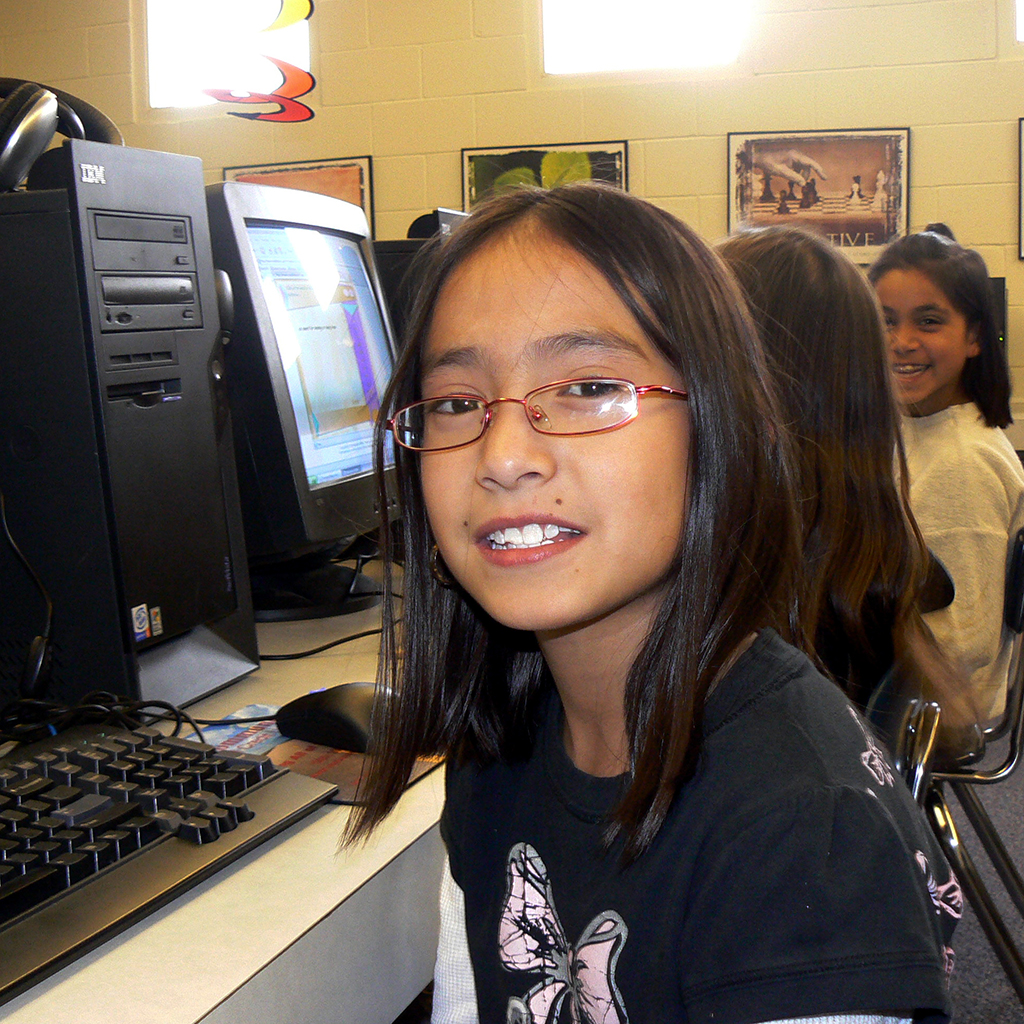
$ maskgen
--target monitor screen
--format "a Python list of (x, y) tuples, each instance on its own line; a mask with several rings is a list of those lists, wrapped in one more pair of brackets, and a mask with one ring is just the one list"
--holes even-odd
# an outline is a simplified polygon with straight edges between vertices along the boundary
[(316, 491), (342, 479), (372, 472), (372, 427), (393, 365), (390, 343), (360, 249), (352, 239), (326, 230), (247, 220), (246, 226), (281, 362), (309, 489)]
[[(366, 216), (359, 207), (334, 198), (276, 186), (223, 181), (207, 188), (214, 264), (228, 276), (233, 302), (231, 338), (225, 349), (225, 366), (239, 475), (239, 484), (258, 618), (260, 614), (257, 573), (267, 566), (282, 568), (302, 559), (324, 578), (331, 577), (316, 556), (337, 554), (353, 538), (372, 532), (379, 524), (373, 436), (382, 396), (391, 375), (395, 351), (389, 317), (378, 278)], [(385, 470), (394, 464), (388, 451)], [(313, 599), (327, 608), (332, 602)]]

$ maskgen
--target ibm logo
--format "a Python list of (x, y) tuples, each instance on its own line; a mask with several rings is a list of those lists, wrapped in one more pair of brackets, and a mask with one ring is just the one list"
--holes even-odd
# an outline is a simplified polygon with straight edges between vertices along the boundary
[(81, 172), (81, 182), (88, 184), (106, 184), (105, 173), (105, 167), (102, 165), (84, 163), (80, 164)]

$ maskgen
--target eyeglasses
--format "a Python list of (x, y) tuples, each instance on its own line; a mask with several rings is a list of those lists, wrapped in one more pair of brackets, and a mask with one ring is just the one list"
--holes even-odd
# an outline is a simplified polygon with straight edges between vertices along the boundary
[(481, 438), (492, 421), (494, 407), (503, 403), (521, 404), (532, 428), (541, 434), (559, 436), (598, 434), (622, 426), (639, 416), (639, 398), (654, 393), (687, 400), (688, 392), (665, 386), (638, 386), (627, 380), (586, 378), (557, 381), (529, 392), (523, 399), (499, 398), (489, 401), (473, 395), (447, 395), (416, 402), (399, 410), (387, 424), (399, 445), (418, 452), (451, 450), (471, 444)]

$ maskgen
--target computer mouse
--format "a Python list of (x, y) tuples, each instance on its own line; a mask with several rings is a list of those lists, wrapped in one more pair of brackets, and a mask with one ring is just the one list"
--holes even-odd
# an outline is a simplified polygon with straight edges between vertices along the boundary
[(286, 737), (348, 751), (365, 753), (369, 739), (371, 715), (377, 688), (373, 682), (350, 682), (327, 688), (316, 690), (295, 699), (280, 707), (276, 715), (276, 724), (280, 733)]

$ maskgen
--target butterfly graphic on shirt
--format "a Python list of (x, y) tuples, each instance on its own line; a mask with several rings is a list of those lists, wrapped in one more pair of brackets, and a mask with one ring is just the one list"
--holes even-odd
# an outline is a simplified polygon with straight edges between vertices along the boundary
[(505, 1024), (556, 1024), (561, 1021), (573, 1024), (628, 1024), (627, 1014), (615, 982), (616, 962), (629, 930), (621, 917), (613, 911), (600, 912), (586, 927), (575, 945), (569, 944), (555, 909), (553, 893), (546, 866), (534, 847), (522, 842), (510, 848), (506, 872), (507, 887), (499, 928), (499, 956), (506, 971), (540, 973), (543, 977), (523, 996), (509, 999)]
[(847, 710), (859, 727), (867, 744), (867, 748), (860, 756), (861, 761), (879, 785), (887, 785), (892, 786), (894, 781), (892, 770), (884, 753), (878, 745), (856, 711), (848, 705)]
[[(940, 885), (936, 881), (927, 858), (923, 852), (919, 850), (914, 852), (916, 861), (924, 876), (927, 889), (937, 914), (945, 913), (957, 920), (961, 919), (963, 908), (963, 895), (956, 876), (950, 868), (948, 881)], [(955, 957), (954, 950), (947, 945), (944, 949), (944, 968), (947, 979), (952, 975)]]

